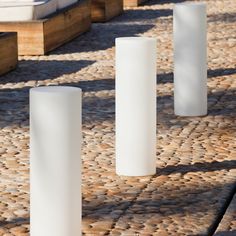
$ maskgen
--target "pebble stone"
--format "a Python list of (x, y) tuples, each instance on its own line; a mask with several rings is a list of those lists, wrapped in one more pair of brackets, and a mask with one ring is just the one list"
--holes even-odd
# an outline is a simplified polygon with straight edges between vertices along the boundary
[[(107, 23), (93, 24), (91, 30), (65, 45), (45, 56), (20, 56), (17, 70), (0, 77), (0, 216), (0, 236), (29, 236), (29, 89), (36, 86), (59, 85), (68, 85), (83, 88), (83, 143), (82, 154), (83, 168), (82, 172), (83, 210), (83, 235), (93, 236), (102, 235), (147, 236), (182, 236), (212, 235), (224, 213), (225, 208), (234, 193), (236, 174), (236, 68), (236, 47), (235, 14), (236, 4), (235, 0), (207, 0), (208, 30), (208, 115), (204, 117), (176, 117), (173, 112), (173, 66), (172, 19), (173, 1), (162, 1), (150, 0), (144, 5), (137, 8), (127, 8), (124, 14)], [(115, 51), (114, 42), (115, 38), (125, 36), (144, 36), (157, 37), (158, 42), (157, 71), (157, 126), (156, 175), (144, 177), (120, 177), (115, 174), (115, 85), (114, 80), (115, 76), (114, 59)], [(221, 232), (235, 232), (235, 222), (232, 217), (231, 204), (215, 235)]]

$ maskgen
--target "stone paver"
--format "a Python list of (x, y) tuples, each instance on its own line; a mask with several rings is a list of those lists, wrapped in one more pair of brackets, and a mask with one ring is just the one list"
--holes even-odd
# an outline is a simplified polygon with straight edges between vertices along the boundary
[(218, 227), (214, 236), (232, 236), (236, 235), (236, 194), (230, 203), (229, 207), (228, 207), (226, 212)]
[[(173, 113), (173, 76), (172, 15), (173, 1), (152, 1), (139, 8), (129, 9), (121, 16), (108, 23), (102, 24), (94, 24), (91, 31), (46, 56), (21, 57), (18, 69), (0, 78), (0, 175), (0, 236), (29, 236), (29, 129), (28, 92), (31, 87), (45, 85), (67, 85), (78, 86), (83, 89), (83, 207), (83, 235), (118, 235), (131, 236), (138, 235), (147, 236), (156, 235), (160, 236), (169, 235), (211, 235), (228, 201), (233, 193), (236, 175), (236, 99), (236, 57), (236, 33), (235, 29), (236, 15), (236, 2), (232, 0), (208, 0), (208, 57), (209, 77), (208, 81), (209, 103), (209, 116), (191, 118), (176, 117)], [(114, 172), (115, 106), (114, 93), (114, 38), (122, 36), (142, 36), (158, 37), (157, 80), (157, 175), (148, 177), (130, 178), (116, 176)]]

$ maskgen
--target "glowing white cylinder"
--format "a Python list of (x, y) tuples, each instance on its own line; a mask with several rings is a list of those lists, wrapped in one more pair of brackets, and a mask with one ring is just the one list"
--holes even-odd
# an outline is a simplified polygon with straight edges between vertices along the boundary
[(139, 176), (152, 175), (156, 173), (156, 102), (156, 39), (140, 37), (132, 37), (128, 38), (117, 38), (116, 41), (116, 171), (118, 175), (133, 176)]
[(81, 235), (81, 138), (81, 91), (79, 88), (58, 86), (42, 87), (30, 89), (30, 178), (31, 182), (30, 187), (30, 207), (31, 221), (30, 226), (31, 236), (77, 236)]
[(207, 114), (207, 36), (206, 13), (206, 3), (182, 3), (174, 5), (174, 22), (173, 26), (174, 36), (174, 106), (176, 115), (185, 116), (201, 116)]

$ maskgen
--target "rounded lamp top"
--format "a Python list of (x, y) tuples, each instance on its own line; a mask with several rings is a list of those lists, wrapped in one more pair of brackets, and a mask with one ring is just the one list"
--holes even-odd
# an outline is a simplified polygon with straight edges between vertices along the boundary
[(70, 93), (79, 92), (83, 91), (79, 88), (70, 86), (44, 86), (40, 87), (37, 87), (30, 89), (30, 92), (45, 93)]
[(118, 37), (120, 38), (116, 38), (116, 42), (122, 42), (133, 43), (152, 42), (156, 42), (156, 38), (146, 37)]

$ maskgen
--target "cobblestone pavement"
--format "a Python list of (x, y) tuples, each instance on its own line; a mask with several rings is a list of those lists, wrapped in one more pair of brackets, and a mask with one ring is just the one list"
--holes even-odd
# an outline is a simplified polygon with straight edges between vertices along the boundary
[[(47, 56), (21, 57), (18, 69), (0, 78), (0, 194), (0, 236), (29, 236), (29, 129), (28, 92), (31, 87), (45, 85), (65, 85), (78, 86), (83, 89), (83, 211), (83, 235), (139, 235), (146, 236), (185, 235), (192, 236), (213, 234), (235, 190), (236, 170), (236, 75), (236, 0), (208, 0), (208, 68), (209, 114), (204, 117), (184, 118), (173, 115), (173, 87), (172, 10), (174, 1), (167, 0), (159, 1), (152, 0), (144, 6), (127, 10), (123, 15), (106, 24), (93, 24), (92, 30), (64, 46), (54, 51)], [(116, 176), (114, 172), (114, 117), (114, 38), (122, 36), (142, 36), (158, 37), (157, 80), (157, 110), (158, 114), (157, 131), (157, 171), (155, 176), (132, 178)], [(230, 215), (230, 210), (225, 216), (216, 234), (230, 235), (225, 221)], [(235, 222), (230, 228), (235, 236)]]

